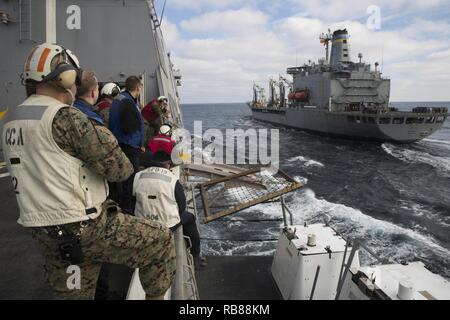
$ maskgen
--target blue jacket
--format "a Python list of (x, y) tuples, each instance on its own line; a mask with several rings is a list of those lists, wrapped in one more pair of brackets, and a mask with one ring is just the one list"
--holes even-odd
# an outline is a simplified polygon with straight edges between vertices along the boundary
[(81, 111), (89, 118), (96, 121), (101, 124), (104, 125), (104, 122), (101, 116), (93, 111), (92, 108), (92, 106), (90, 105), (85, 101), (81, 99), (76, 99), (73, 105), (73, 106), (80, 110)]
[[(144, 139), (144, 122), (138, 105), (134, 98), (130, 94), (129, 92), (125, 91), (120, 94), (113, 102), (110, 108), (110, 113), (109, 128), (116, 138), (120, 144), (124, 144), (136, 148), (140, 148)], [(120, 118), (120, 108), (123, 101), (131, 100), (135, 108), (136, 115), (140, 122), (140, 129), (132, 133), (126, 133), (122, 130)]]

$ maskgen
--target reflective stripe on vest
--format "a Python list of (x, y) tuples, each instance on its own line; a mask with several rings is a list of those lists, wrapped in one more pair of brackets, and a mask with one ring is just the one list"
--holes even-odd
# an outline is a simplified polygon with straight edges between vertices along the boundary
[(148, 172), (144, 173), (140, 176), (140, 179), (147, 179), (162, 180), (162, 181), (170, 183), (173, 180), (169, 177), (158, 173), (146, 173)]
[(8, 124), (7, 123), (12, 121), (31, 120), (41, 120), (44, 113), (47, 109), (49, 107), (45, 106), (33, 106), (33, 108), (27, 108), (23, 105), (21, 105), (15, 108), (11, 108), (6, 115), (4, 122), (4, 124)]
[(160, 141), (169, 143), (173, 141), (169, 138), (157, 137), (156, 137), (152, 140), (156, 141)]

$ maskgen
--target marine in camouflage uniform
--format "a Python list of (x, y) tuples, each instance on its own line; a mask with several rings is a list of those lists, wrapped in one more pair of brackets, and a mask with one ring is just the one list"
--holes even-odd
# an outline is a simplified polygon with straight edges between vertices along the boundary
[[(45, 258), (45, 268), (47, 279), (57, 298), (70, 299), (93, 299), (95, 292), (98, 275), (103, 262), (115, 264), (125, 265), (131, 268), (139, 268), (140, 280), (148, 297), (155, 297), (163, 295), (169, 289), (175, 274), (175, 251), (171, 231), (160, 224), (131, 216), (122, 214), (117, 205), (112, 200), (108, 200), (103, 204), (101, 214), (99, 218), (85, 222), (53, 227), (32, 228), (32, 235), (39, 243)], [(54, 118), (52, 130), (54, 140), (63, 151), (81, 160), (93, 171), (105, 177), (108, 181), (113, 182), (121, 181), (127, 178), (133, 171), (132, 165), (119, 147), (116, 139), (107, 128), (88, 118), (80, 111), (72, 107), (60, 109)], [(81, 271), (81, 289), (69, 289), (67, 283), (71, 274), (67, 272), (70, 262), (63, 260), (59, 252), (56, 235), (61, 227), (67, 232), (78, 235), (84, 256), (84, 262), (78, 265)]]
[[(124, 215), (114, 202), (107, 200), (106, 180), (112, 182), (125, 180), (133, 173), (133, 167), (111, 132), (101, 124), (87, 117), (84, 113), (70, 105), (76, 92), (76, 82), (80, 82), (80, 67), (77, 57), (67, 49), (57, 45), (45, 43), (33, 48), (25, 62), (24, 75), (28, 98), (20, 106), (10, 109), (3, 122), (3, 151), (14, 185), (14, 189), (20, 209), (19, 223), (31, 230), (45, 257), (45, 267), (47, 279), (57, 298), (70, 299), (93, 299), (102, 262), (117, 264), (140, 269), (140, 279), (148, 298), (160, 298), (170, 287), (175, 274), (175, 251), (171, 232), (159, 224)], [(71, 261), (79, 267), (80, 286), (70, 286), (70, 281), (78, 273), (72, 274)]]
[(106, 109), (99, 110), (97, 113), (103, 118), (105, 126), (107, 127), (109, 123), (110, 109), (108, 108), (104, 108)]

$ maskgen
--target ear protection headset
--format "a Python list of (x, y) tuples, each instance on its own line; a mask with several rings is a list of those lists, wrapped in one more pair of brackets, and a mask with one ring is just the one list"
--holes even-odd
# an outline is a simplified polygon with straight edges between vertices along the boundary
[(113, 98), (117, 96), (120, 92), (120, 88), (117, 84), (113, 83), (106, 83), (101, 90), (101, 94), (104, 95), (113, 97)]
[(58, 86), (64, 89), (70, 89), (75, 83), (77, 86), (81, 86), (82, 70), (75, 61), (72, 54), (66, 49), (61, 47), (63, 51), (62, 53), (63, 55), (64, 61), (58, 64), (55, 69), (42, 79), (45, 81), (54, 80)]
[(120, 88), (117, 86), (116, 86), (112, 89), (111, 94), (112, 97), (116, 97), (120, 92)]
[(168, 136), (172, 136), (173, 132), (173, 130), (172, 126), (168, 124), (165, 124), (160, 127), (159, 134), (162, 134)]
[[(80, 68), (78, 59), (70, 50), (66, 49), (62, 46), (44, 43), (33, 48), (28, 57), (24, 67), (24, 74), (23, 78), (25, 82), (29, 81), (42, 82), (52, 81), (59, 87), (66, 90), (71, 88), (75, 84), (80, 85), (81, 81), (82, 69)], [(51, 67), (53, 59), (58, 56), (62, 57), (62, 61), (60, 61), (53, 71)]]
[(71, 65), (64, 63), (60, 63), (50, 74), (43, 78), (43, 82), (54, 80), (58, 86), (64, 89), (69, 89), (75, 84), (80, 87), (81, 83), (81, 79), (82, 69), (76, 69)]

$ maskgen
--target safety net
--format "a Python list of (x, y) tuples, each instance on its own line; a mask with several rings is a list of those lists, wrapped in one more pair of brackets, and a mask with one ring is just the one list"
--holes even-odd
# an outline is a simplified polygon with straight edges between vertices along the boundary
[(214, 179), (196, 186), (200, 189), (201, 204), (204, 214), (204, 222), (208, 223), (264, 202), (270, 201), (304, 186), (295, 180), (283, 171), (270, 168), (258, 167), (236, 174), (225, 177)]

